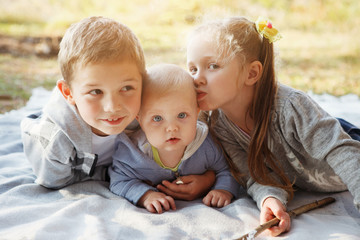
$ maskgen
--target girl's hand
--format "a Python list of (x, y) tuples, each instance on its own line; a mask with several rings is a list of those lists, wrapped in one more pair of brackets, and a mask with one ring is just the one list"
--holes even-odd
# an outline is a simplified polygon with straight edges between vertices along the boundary
[(198, 198), (202, 196), (212, 187), (215, 182), (215, 173), (212, 171), (208, 171), (201, 175), (195, 175), (181, 176), (181, 181), (182, 179), (183, 184), (176, 184), (176, 180), (172, 182), (166, 181), (162, 181), (162, 186), (160, 183), (157, 187), (158, 190), (176, 199), (186, 200), (190, 201)]
[(149, 190), (151, 191), (148, 191), (142, 196), (138, 202), (138, 205), (146, 208), (149, 212), (156, 213), (161, 213), (164, 211), (162, 210), (167, 211), (171, 209), (176, 210), (175, 202), (173, 198), (169, 196), (167, 196), (163, 193)]
[(217, 189), (213, 190), (211, 190), (203, 199), (203, 203), (208, 206), (221, 208), (222, 207), (226, 206), (231, 203), (231, 199), (233, 198), (233, 195), (229, 192), (225, 190)]
[(277, 217), (280, 221), (278, 225), (266, 230), (266, 232), (272, 236), (276, 236), (284, 232), (286, 232), (290, 230), (291, 224), (291, 220), (289, 215), (286, 211), (286, 209), (284, 205), (277, 199), (272, 197), (270, 197), (265, 200), (261, 209), (260, 218), (260, 224), (262, 224), (274, 218), (275, 217)]

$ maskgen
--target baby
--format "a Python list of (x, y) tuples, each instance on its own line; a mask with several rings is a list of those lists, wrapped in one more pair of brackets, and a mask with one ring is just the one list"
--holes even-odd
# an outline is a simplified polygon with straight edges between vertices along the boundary
[(198, 114), (197, 100), (192, 77), (183, 69), (173, 64), (160, 64), (150, 68), (143, 84), (142, 103), (137, 119), (140, 123), (141, 129), (131, 134), (129, 138), (125, 135), (117, 136), (118, 147), (113, 157), (113, 165), (109, 170), (111, 191), (118, 195), (126, 198), (134, 204), (146, 208), (149, 212), (158, 213), (172, 209), (176, 209), (175, 202), (173, 198), (157, 190), (156, 186), (163, 180), (175, 181), (181, 185), (181, 176), (192, 174), (202, 174), (208, 170), (213, 170), (216, 174), (216, 181), (211, 191), (202, 199), (207, 206), (220, 207), (228, 205), (239, 193), (240, 187), (229, 171), (226, 160), (220, 149), (214, 142), (208, 131), (207, 125), (197, 120)]

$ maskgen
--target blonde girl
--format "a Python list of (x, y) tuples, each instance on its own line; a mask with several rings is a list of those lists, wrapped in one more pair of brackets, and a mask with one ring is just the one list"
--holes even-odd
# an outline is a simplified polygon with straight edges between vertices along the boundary
[(295, 186), (309, 191), (332, 192), (349, 190), (353, 196), (355, 206), (360, 209), (360, 142), (353, 140), (343, 130), (338, 120), (327, 113), (306, 94), (277, 82), (274, 67), (274, 59), (273, 42), (281, 37), (271, 22), (261, 18), (255, 23), (240, 16), (202, 24), (191, 33), (187, 49), (187, 64), (196, 86), (198, 103), (201, 110), (208, 111), (207, 120), (212, 130), (216, 135), (229, 158), (229, 163), (233, 173), (242, 184), (261, 210), (260, 221), (262, 223), (276, 216), (281, 220), (279, 225), (270, 229), (270, 234), (274, 236), (290, 229), (290, 219), (286, 211), (286, 205), (293, 195)]

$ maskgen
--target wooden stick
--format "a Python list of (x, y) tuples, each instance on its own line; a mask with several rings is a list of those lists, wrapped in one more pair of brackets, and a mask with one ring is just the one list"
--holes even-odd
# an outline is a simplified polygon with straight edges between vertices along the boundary
[[(321, 200), (313, 202), (309, 204), (304, 205), (290, 211), (288, 211), (290, 217), (295, 217), (301, 214), (309, 211), (329, 204), (335, 202), (335, 199), (331, 197), (328, 197)], [(253, 239), (257, 236), (262, 232), (267, 229), (278, 224), (280, 221), (278, 218), (274, 218), (269, 221), (261, 225), (252, 231), (248, 233), (237, 239), (238, 240), (248, 240)]]

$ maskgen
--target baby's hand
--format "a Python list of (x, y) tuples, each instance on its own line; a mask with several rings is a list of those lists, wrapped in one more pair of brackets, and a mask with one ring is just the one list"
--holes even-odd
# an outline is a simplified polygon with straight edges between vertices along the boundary
[(260, 224), (262, 224), (274, 218), (275, 217), (277, 217), (280, 221), (278, 225), (266, 230), (271, 236), (276, 236), (282, 233), (283, 232), (289, 231), (291, 226), (291, 220), (289, 215), (286, 211), (286, 207), (277, 199), (272, 197), (270, 197), (265, 200), (261, 209), (260, 218)]
[(162, 210), (167, 211), (170, 209), (174, 210), (176, 209), (175, 202), (173, 198), (164, 194), (164, 193), (153, 191), (149, 190), (151, 191), (148, 191), (142, 196), (138, 202), (138, 205), (146, 208), (149, 212), (156, 213), (161, 213), (164, 211)]
[(207, 205), (208, 206), (216, 207), (220, 208), (225, 206), (231, 203), (231, 199), (233, 198), (233, 195), (229, 192), (225, 190), (217, 189), (215, 190), (211, 190), (203, 199), (203, 203)]

